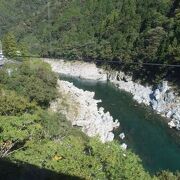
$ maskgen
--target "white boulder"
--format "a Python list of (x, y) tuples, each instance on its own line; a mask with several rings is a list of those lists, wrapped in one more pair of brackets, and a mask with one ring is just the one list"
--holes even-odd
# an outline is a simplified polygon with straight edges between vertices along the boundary
[(126, 150), (127, 148), (127, 144), (123, 143), (121, 146), (122, 150)]
[(118, 136), (123, 140), (125, 137), (125, 135), (126, 134), (122, 133)]

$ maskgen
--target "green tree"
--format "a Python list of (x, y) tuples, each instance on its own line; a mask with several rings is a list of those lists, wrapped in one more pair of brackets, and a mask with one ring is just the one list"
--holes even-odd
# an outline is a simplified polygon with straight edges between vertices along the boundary
[(42, 128), (42, 126), (37, 122), (41, 119), (37, 116), (39, 115), (32, 115), (26, 114), (24, 115), (19, 117), (13, 116), (1, 116), (0, 119), (0, 132), (1, 130), (0, 137), (0, 158), (5, 157), (12, 153), (13, 152), (15, 152), (23, 148), (25, 148), (26, 144), (29, 140), (34, 139), (39, 140), (43, 133)]
[(8, 34), (4, 35), (2, 43), (3, 47), (3, 52), (5, 56), (9, 57), (13, 57), (17, 56), (18, 47), (16, 41), (15, 36), (11, 33), (6, 33)]
[(159, 27), (155, 27), (157, 28), (151, 29), (144, 34), (142, 38), (139, 42), (140, 42), (138, 46), (138, 56), (137, 58), (141, 59), (143, 61), (149, 62), (153, 61), (157, 61), (158, 57), (158, 50), (162, 42), (166, 37), (166, 33), (163, 28)]
[(35, 101), (37, 104), (44, 108), (49, 106), (49, 103), (57, 97), (57, 91), (56, 87), (57, 81), (57, 77), (55, 73), (51, 71), (51, 67), (48, 64), (41, 61), (35, 60), (31, 60), (33, 61), (24, 61), (22, 64), (18, 65), (7, 66), (0, 70), (0, 83), (1, 83), (8, 89), (16, 91), (19, 95), (25, 96), (28, 97), (31, 102)]
[(35, 103), (30, 103), (27, 98), (22, 97), (17, 95), (18, 94), (12, 91), (9, 91), (1, 89), (0, 91), (1, 95), (0, 100), (0, 115), (8, 116), (11, 115), (21, 115), (25, 113), (33, 113), (38, 109)]
[(167, 171), (163, 171), (159, 173), (158, 172), (158, 176), (157, 174), (159, 180), (179, 180), (180, 176), (180, 173), (176, 172), (178, 173), (174, 173)]

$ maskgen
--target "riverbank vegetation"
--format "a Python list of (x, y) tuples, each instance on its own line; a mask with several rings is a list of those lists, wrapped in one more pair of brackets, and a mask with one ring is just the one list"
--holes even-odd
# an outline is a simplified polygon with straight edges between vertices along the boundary
[[(11, 31), (16, 37), (17, 42), (23, 43), (29, 49), (32, 54), (37, 54), (41, 56), (62, 57), (69, 59), (96, 59), (105, 61), (118, 61), (122, 62), (121, 66), (116, 64), (112, 67), (121, 68), (125, 71), (133, 73), (135, 78), (139, 78), (143, 81), (147, 81), (152, 83), (157, 82), (164, 78), (174, 82), (179, 83), (179, 68), (165, 66), (172, 64), (178, 65), (180, 62), (180, 4), (178, 0), (150, 0), (124, 0), (120, 1), (114, 0), (105, 0), (83, 1), (79, 0), (73, 1), (56, 1), (50, 0), (48, 3), (42, 0), (37, 2), (33, 1), (27, 2), (23, 0), (19, 1), (14, 0), (10, 3), (2, 0), (0, 4), (1, 18), (0, 24), (2, 36)], [(164, 64), (161, 66), (143, 66), (142, 63), (147, 63)]]
[[(15, 164), (24, 163), (35, 165), (40, 168), (52, 170), (56, 172), (87, 179), (133, 179), (150, 179), (150, 175), (144, 170), (138, 157), (130, 151), (125, 152), (120, 148), (119, 144), (115, 142), (103, 144), (96, 139), (89, 138), (79, 130), (72, 127), (71, 123), (67, 121), (65, 117), (59, 113), (54, 113), (47, 110), (49, 103), (57, 97), (56, 87), (57, 77), (51, 70), (50, 66), (44, 62), (33, 60), (35, 61), (26, 61), (20, 64), (7, 65), (0, 69), (0, 87), (1, 91), (0, 104), (0, 157), (6, 159)], [(12, 178), (15, 174), (19, 179), (23, 173), (11, 172)], [(4, 171), (0, 171), (0, 175), (8, 176)], [(7, 166), (7, 168), (7, 174), (9, 171)]]
[[(122, 66), (113, 66), (113, 68), (121, 68), (126, 71), (133, 72), (134, 76), (139, 78), (143, 81), (156, 82), (160, 79), (165, 78), (177, 83), (179, 79), (179, 68), (154, 67), (142, 66), (142, 63), (180, 64), (180, 46), (180, 22), (179, 1), (162, 0), (158, 1), (152, 0), (126, 0), (118, 1), (114, 0), (72, 1), (49, 1), (49, 4), (42, 0), (38, 1), (13, 0), (9, 1), (1, 0), (0, 5), (0, 35), (3, 40), (3, 50), (6, 56), (10, 58), (14, 58), (19, 50), (21, 56), (34, 55), (57, 57), (63, 57), (69, 59), (101, 59), (105, 63), (110, 60), (123, 62)], [(18, 165), (27, 163), (35, 166), (41, 169), (47, 169), (57, 173), (61, 173), (84, 179), (128, 179), (146, 180), (150, 179), (171, 180), (175, 180), (179, 178), (179, 174), (174, 175), (172, 172), (163, 172), (156, 176), (152, 177), (149, 173), (145, 171), (139, 158), (129, 150), (124, 151), (120, 148), (119, 143), (115, 141), (110, 143), (103, 144), (96, 138), (90, 138), (85, 135), (78, 129), (72, 127), (71, 123), (67, 121), (65, 116), (60, 113), (53, 113), (48, 110), (50, 103), (58, 97), (58, 93), (56, 89), (57, 75), (52, 72), (49, 65), (41, 61), (35, 61), (18, 57), (16, 58), (22, 62), (4, 66), (0, 71), (0, 157)], [(17, 172), (7, 169), (0, 172), (0, 177), (16, 177), (20, 179), (26, 176), (22, 173), (27, 170), (27, 165)], [(48, 4), (51, 11), (47, 16), (48, 8)], [(132, 63), (140, 63), (137, 65), (129, 65)]]
[[(103, 144), (96, 138), (89, 138), (78, 129), (72, 127), (71, 123), (66, 120), (65, 116), (59, 113), (54, 113), (48, 110), (49, 104), (51, 101), (57, 97), (56, 87), (57, 77), (51, 70), (49, 65), (41, 61), (37, 61), (26, 61), (20, 64), (8, 65), (0, 69), (0, 88), (1, 92), (0, 103), (0, 155), (1, 159), (5, 159), (12, 163), (17, 164), (21, 167), (18, 171), (12, 171), (7, 168), (6, 171), (0, 171), (0, 175), (9, 177), (9, 171), (12, 177), (18, 178), (25, 177), (23, 173), (31, 170), (21, 166), (25, 163), (33, 165), (40, 168), (52, 170), (56, 173), (61, 173), (75, 177), (87, 179), (157, 179), (157, 177), (151, 177), (144, 169), (139, 158), (135, 154), (128, 150), (124, 152), (120, 147), (119, 143), (114, 141), (114, 142)], [(160, 175), (161, 179), (167, 179), (163, 177), (177, 177), (166, 172)]]

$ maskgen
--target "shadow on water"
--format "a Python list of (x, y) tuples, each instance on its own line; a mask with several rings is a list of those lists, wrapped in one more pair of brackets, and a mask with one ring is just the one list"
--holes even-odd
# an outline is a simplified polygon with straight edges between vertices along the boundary
[(46, 169), (42, 169), (36, 166), (31, 165), (23, 162), (19, 162), (16, 164), (9, 161), (5, 159), (0, 159), (0, 180), (81, 180), (81, 178), (77, 177), (70, 176), (65, 174), (57, 173)]
[(180, 133), (174, 130), (169, 128), (165, 122), (167, 119), (163, 118), (155, 113), (152, 109), (144, 106), (140, 105), (133, 101), (132, 96), (125, 92), (119, 90), (113, 86), (109, 83), (98, 83), (87, 81), (61, 75), (61, 79), (73, 82), (75, 86), (82, 89), (95, 92), (95, 99), (100, 99), (103, 101), (98, 105), (105, 108), (105, 110), (110, 112), (114, 119), (118, 119), (120, 122), (120, 128), (116, 132), (116, 139), (120, 140), (119, 137), (119, 133), (124, 132), (126, 136), (125, 140), (121, 141), (126, 143), (130, 149), (138, 155), (142, 160), (143, 165), (149, 172), (154, 173), (158, 171), (165, 170), (175, 171), (180, 170)]

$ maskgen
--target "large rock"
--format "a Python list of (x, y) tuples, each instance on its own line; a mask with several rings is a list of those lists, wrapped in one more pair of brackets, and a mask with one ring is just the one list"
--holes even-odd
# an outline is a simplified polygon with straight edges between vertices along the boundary
[(162, 93), (166, 93), (168, 89), (169, 91), (170, 87), (168, 86), (168, 82), (167, 81), (163, 81), (161, 84), (160, 83), (158, 88)]
[(108, 76), (108, 80), (118, 87), (119, 89), (124, 90), (127, 92), (131, 93), (133, 95), (133, 99), (137, 101), (139, 103), (143, 103), (147, 105), (150, 105), (150, 96), (149, 96), (152, 92), (152, 91), (151, 87), (145, 87), (138, 83), (136, 83), (132, 81), (132, 77), (128, 75), (124, 75), (126, 74), (122, 72), (112, 71), (113, 72), (109, 72)]
[(44, 61), (50, 64), (52, 68), (53, 71), (58, 73), (67, 75), (77, 77), (84, 79), (100, 81), (107, 81), (107, 75), (103, 69), (98, 69), (94, 63), (87, 63), (79, 61), (70, 61), (58, 60), (54, 60), (44, 59)]
[(123, 140), (125, 137), (125, 135), (126, 134), (122, 133), (118, 136)]
[[(113, 130), (118, 127), (119, 127), (120, 123), (119, 124), (118, 120), (113, 121), (113, 117), (111, 116), (109, 112), (104, 113), (104, 108), (100, 107), (99, 109), (98, 107), (98, 103), (102, 101), (100, 100), (95, 100), (94, 97), (95, 93), (94, 92), (84, 91), (81, 89), (76, 88), (73, 84), (66, 81), (58, 81), (59, 88), (58, 86), (58, 88), (60, 93), (64, 96), (68, 96), (69, 102), (71, 104), (75, 103), (74, 104), (77, 109), (76, 110), (76, 114), (73, 114), (73, 119), (71, 115), (66, 117), (71, 121), (74, 126), (78, 126), (82, 128), (82, 131), (86, 134), (91, 137), (99, 136), (100, 140), (104, 143), (105, 142), (112, 141), (114, 138)], [(57, 111), (58, 107), (62, 105), (63, 104), (60, 104), (58, 100), (52, 103), (51, 104), (51, 108), (55, 111)], [(70, 109), (67, 113), (74, 113), (74, 109)]]
[(127, 148), (127, 144), (123, 143), (121, 146), (122, 150), (126, 150)]
[(161, 97), (161, 93), (159, 89), (156, 89), (153, 93), (155, 100), (158, 101)]
[(167, 81), (165, 81), (158, 85), (157, 89), (155, 89), (151, 95), (151, 101), (150, 101), (152, 108), (158, 112), (162, 115), (168, 118), (169, 118), (173, 119), (168, 123), (170, 127), (170, 128), (174, 127), (179, 130), (180, 122), (180, 105), (178, 97), (177, 98), (171, 89), (168, 85)]

